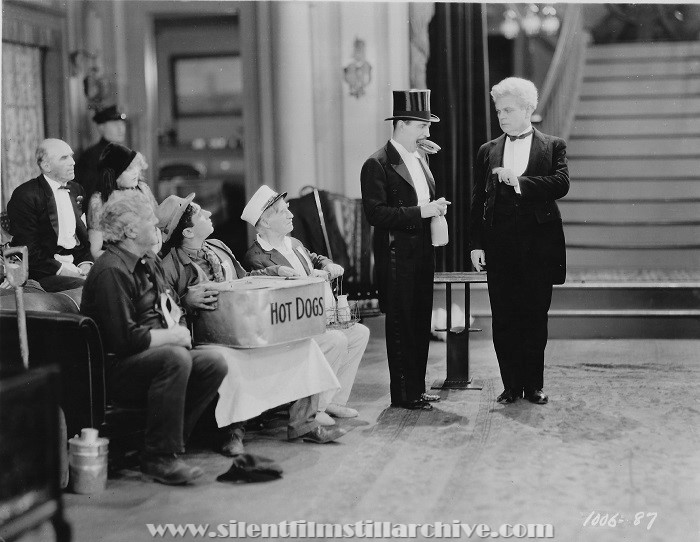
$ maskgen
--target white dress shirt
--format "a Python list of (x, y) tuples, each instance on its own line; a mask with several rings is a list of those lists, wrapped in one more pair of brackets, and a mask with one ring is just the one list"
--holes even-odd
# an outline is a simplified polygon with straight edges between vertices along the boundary
[[(69, 190), (61, 189), (61, 184), (55, 181), (44, 174), (44, 176), (52, 190), (56, 204), (59, 230), (58, 235), (57, 246), (67, 249), (71, 249), (78, 245), (76, 234), (76, 221), (72, 203), (70, 199)], [(56, 274), (60, 275), (65, 264), (72, 264), (74, 260), (72, 255), (65, 255), (55, 254), (54, 258), (62, 264)]]
[(413, 153), (408, 152), (405, 147), (392, 138), (391, 142), (399, 153), (407, 167), (415, 188), (417, 197), (419, 207), (430, 202), (430, 191), (427, 179), (420, 161), (420, 155), (417, 150)]
[[(295, 270), (303, 276), (309, 275), (301, 262), (298, 254), (293, 250), (291, 238), (286, 236), (284, 240), (284, 246), (281, 250), (279, 247), (274, 247), (258, 234), (256, 240), (263, 250), (268, 251), (275, 249), (279, 251), (287, 260)], [(311, 262), (303, 251), (299, 251), (306, 262), (310, 271), (313, 270), (313, 266)]]
[[(524, 138), (511, 141), (506, 134), (506, 138), (503, 159), (503, 167), (506, 169), (511, 169), (516, 176), (521, 176), (527, 170), (533, 135), (534, 132)], [(521, 135), (534, 129), (530, 126), (516, 135)], [(520, 193), (519, 184), (516, 188), (516, 192)]]

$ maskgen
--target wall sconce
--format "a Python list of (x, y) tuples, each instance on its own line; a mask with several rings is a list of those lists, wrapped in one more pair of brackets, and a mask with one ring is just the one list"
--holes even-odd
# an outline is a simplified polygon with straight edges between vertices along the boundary
[(96, 111), (104, 106), (112, 94), (113, 88), (112, 82), (106, 77), (101, 74), (101, 70), (99, 64), (99, 55), (82, 49), (73, 51), (69, 53), (70, 68), (70, 76), (77, 77), (83, 76), (83, 90), (88, 103), (88, 108)]
[(365, 53), (366, 47), (365, 41), (355, 37), (353, 55), (353, 61), (344, 68), (344, 79), (350, 88), (350, 95), (358, 99), (365, 94), (365, 88), (371, 81), (371, 74), (372, 66), (367, 62)]
[(504, 18), (499, 27), (502, 34), (508, 39), (514, 39), (519, 33), (521, 29), (529, 37), (537, 35), (541, 32), (547, 35), (555, 35), (560, 27), (560, 21), (556, 14), (556, 9), (552, 6), (548, 4), (540, 11), (539, 7), (535, 4), (529, 4), (526, 11), (525, 15), (521, 14), (518, 7), (514, 4), (509, 4), (509, 9), (504, 12), (503, 16)]

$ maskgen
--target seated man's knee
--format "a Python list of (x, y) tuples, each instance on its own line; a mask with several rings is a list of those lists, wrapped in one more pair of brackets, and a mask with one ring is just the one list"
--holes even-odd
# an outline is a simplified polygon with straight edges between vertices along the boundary
[(190, 373), (192, 368), (192, 358), (189, 351), (185, 348), (181, 346), (169, 345), (158, 347), (161, 360), (162, 367), (167, 370), (175, 372), (183, 372)]

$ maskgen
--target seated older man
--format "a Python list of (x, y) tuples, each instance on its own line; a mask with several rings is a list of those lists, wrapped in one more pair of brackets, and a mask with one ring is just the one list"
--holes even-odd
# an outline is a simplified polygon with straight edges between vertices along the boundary
[[(285, 199), (286, 193), (280, 195), (264, 184), (257, 190), (244, 209), (242, 219), (253, 225), (258, 232), (256, 240), (246, 253), (244, 263), (248, 269), (261, 269), (271, 265), (290, 266), (303, 276), (320, 276), (329, 280), (340, 277), (344, 274), (344, 269), (326, 257), (309, 252), (298, 239), (288, 236), (292, 229), (292, 214)], [(329, 359), (341, 385), (340, 391), (324, 394), (321, 399), (317, 419), (326, 420), (326, 423), (335, 423), (328, 415), (341, 418), (358, 416), (357, 410), (346, 406), (361, 360), (369, 340), (369, 329), (364, 325), (357, 323), (340, 331), (345, 337), (344, 353), (335, 363)], [(332, 334), (339, 331), (327, 331), (324, 335), (315, 338), (324, 351), (324, 344)]]
[[(218, 425), (223, 428), (224, 441), (220, 451), (226, 455), (235, 455), (244, 452), (243, 441), (244, 431), (242, 422), (277, 406), (293, 401), (289, 412), (288, 439), (302, 438), (304, 442), (323, 443), (334, 441), (346, 432), (340, 428), (321, 428), (314, 418), (318, 409), (319, 392), (338, 390), (339, 383), (319, 347), (311, 338), (285, 345), (250, 349), (237, 349), (222, 347), (212, 347), (222, 352), (229, 366), (229, 374), (220, 387), (216, 415)], [(218, 240), (206, 240), (213, 232), (211, 213), (193, 202), (194, 193), (186, 198), (171, 195), (159, 205), (156, 211), (163, 238), (163, 265), (167, 282), (190, 315), (201, 310), (216, 310), (219, 291), (207, 286), (213, 282), (223, 282), (248, 276), (227, 245)], [(293, 269), (276, 265), (249, 274), (292, 276), (297, 275)], [(338, 337), (328, 351), (332, 358), (341, 357), (342, 337)]]
[(150, 249), (157, 240), (156, 219), (151, 204), (143, 194), (135, 191), (114, 192), (105, 205), (99, 222), (106, 246), (106, 252), (99, 258), (87, 278), (82, 293), (81, 312), (91, 317), (98, 324), (106, 353), (114, 355), (114, 361), (106, 365), (106, 381), (110, 395), (121, 404), (147, 407), (147, 421), (144, 449), (141, 458), (141, 471), (149, 477), (165, 484), (186, 484), (204, 474), (201, 468), (187, 464), (177, 455), (184, 452), (184, 445), (196, 422), (206, 407), (216, 396), (217, 391), (227, 372), (227, 366), (220, 352), (192, 348), (190, 333), (179, 314), (180, 310), (170, 295), (160, 262)]
[(46, 139), (40, 143), (36, 151), (36, 160), (41, 172), (39, 176), (22, 184), (15, 189), (7, 205), (7, 211), (13, 236), (12, 246), (27, 246), (29, 263), (29, 278), (37, 281), (45, 291), (53, 292), (77, 288), (83, 285), (86, 276), (92, 265), (92, 259), (86, 226), (84, 220), (84, 192), (82, 187), (73, 181), (75, 164), (71, 147), (61, 139)]

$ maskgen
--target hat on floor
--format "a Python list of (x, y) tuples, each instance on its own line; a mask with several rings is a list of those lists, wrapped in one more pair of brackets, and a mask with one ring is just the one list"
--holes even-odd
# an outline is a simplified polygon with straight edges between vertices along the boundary
[(195, 193), (191, 193), (185, 198), (174, 195), (168, 196), (163, 202), (159, 204), (155, 210), (155, 214), (158, 219), (158, 226), (162, 231), (162, 240), (164, 244), (169, 239), (176, 228), (185, 211), (195, 197)]
[(127, 169), (136, 156), (137, 152), (125, 146), (118, 143), (109, 143), (102, 152), (100, 156), (98, 166), (101, 171), (111, 170), (114, 180), (118, 179), (121, 174)]
[(286, 192), (279, 194), (266, 185), (262, 185), (251, 198), (242, 212), (241, 219), (255, 226), (263, 213), (266, 210), (276, 203), (280, 199), (286, 197)]
[(282, 468), (275, 463), (270, 459), (264, 457), (246, 453), (234, 455), (232, 465), (227, 472), (218, 476), (216, 481), (235, 483), (246, 483), (265, 482), (280, 479), (283, 473)]
[(408, 90), (393, 91), (393, 115), (384, 120), (414, 120), (426, 122), (439, 122), (440, 118), (430, 113), (430, 90), (422, 90), (412, 89)]
[(120, 120), (126, 120), (127, 116), (123, 113), (119, 111), (116, 105), (112, 105), (105, 108), (98, 110), (93, 117), (93, 121), (97, 124), (102, 124), (109, 121)]

